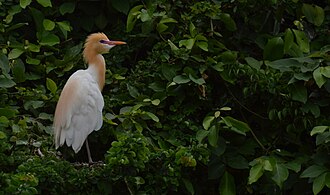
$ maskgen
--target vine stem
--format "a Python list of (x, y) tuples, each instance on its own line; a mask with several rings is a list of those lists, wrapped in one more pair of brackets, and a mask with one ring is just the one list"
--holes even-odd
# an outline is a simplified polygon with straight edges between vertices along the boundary
[[(226, 86), (226, 87), (230, 94), (234, 99), (241, 107), (245, 109), (249, 112), (263, 119), (267, 119), (267, 118), (260, 115), (252, 111), (242, 104), (234, 95), (227, 85)], [(252, 129), (250, 127), (250, 131), (253, 137), (259, 145), (264, 151), (268, 151), (267, 150), (264, 146), (260, 141)], [(241, 113), (245, 121), (247, 121), (243, 113)]]
[(125, 176), (124, 180), (127, 186), (128, 190), (130, 194), (130, 195), (134, 195), (134, 194), (131, 188), (130, 187), (126, 177)]

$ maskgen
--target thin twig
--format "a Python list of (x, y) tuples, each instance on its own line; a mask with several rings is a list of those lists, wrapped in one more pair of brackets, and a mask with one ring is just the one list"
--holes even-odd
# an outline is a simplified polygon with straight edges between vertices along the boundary
[(128, 190), (130, 194), (130, 195), (134, 195), (133, 191), (132, 190), (129, 185), (128, 181), (127, 180), (125, 176), (124, 180), (127, 186)]
[(239, 105), (243, 108), (249, 112), (262, 119), (267, 120), (269, 119), (265, 117), (260, 115), (257, 113), (251, 110), (245, 106), (236, 98), (227, 85), (226, 86), (226, 87), (230, 94)]

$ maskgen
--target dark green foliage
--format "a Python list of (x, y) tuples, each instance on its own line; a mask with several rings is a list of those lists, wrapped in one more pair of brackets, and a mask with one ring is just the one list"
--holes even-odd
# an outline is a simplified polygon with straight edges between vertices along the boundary
[[(330, 78), (329, 1), (320, 2), (291, 0), (176, 1), (162, 0), (150, 1), (128, 0), (88, 1), (13, 0), (9, 1), (0, 0), (0, 194), (220, 194), (310, 194), (329, 193), (330, 183), (329, 147), (330, 133)], [(128, 41), (128, 46), (117, 47), (105, 56), (107, 64), (106, 85), (103, 91), (105, 102), (103, 128), (89, 136), (93, 159), (103, 161), (89, 166), (78, 162), (87, 162), (84, 147), (76, 156), (70, 148), (63, 147), (57, 152), (54, 148), (52, 134), (53, 113), (61, 90), (69, 76), (78, 69), (85, 67), (81, 54), (84, 39), (89, 33), (103, 31), (113, 39)]]

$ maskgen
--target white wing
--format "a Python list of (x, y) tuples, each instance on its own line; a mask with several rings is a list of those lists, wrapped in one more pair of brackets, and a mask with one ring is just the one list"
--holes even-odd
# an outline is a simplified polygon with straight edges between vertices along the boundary
[(59, 99), (56, 109), (54, 119), (54, 124), (55, 144), (56, 148), (63, 145), (65, 141), (68, 146), (72, 146), (73, 150), (77, 153), (81, 148), (88, 135), (94, 130), (98, 130), (101, 128), (103, 121), (102, 114), (102, 110), (104, 106), (104, 101), (97, 82), (93, 78), (91, 73), (87, 70), (77, 70), (69, 79), (65, 85)]

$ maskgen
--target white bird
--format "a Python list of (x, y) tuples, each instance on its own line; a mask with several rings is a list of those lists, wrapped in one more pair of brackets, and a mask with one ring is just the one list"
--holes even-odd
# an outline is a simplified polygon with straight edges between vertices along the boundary
[(127, 44), (121, 41), (110, 41), (104, 33), (95, 33), (88, 36), (84, 46), (83, 57), (88, 66), (87, 70), (79, 70), (72, 74), (65, 85), (62, 91), (57, 104), (54, 117), (54, 129), (55, 145), (56, 149), (65, 143), (70, 147), (71, 145), (75, 153), (78, 153), (85, 141), (89, 161), (91, 164), (92, 160), (88, 144), (87, 137), (92, 131), (96, 131), (100, 129), (103, 123), (102, 110), (104, 106), (104, 101), (101, 92), (105, 83), (105, 70), (106, 70), (104, 57), (102, 55), (103, 53), (107, 53), (111, 48), (117, 45)]

